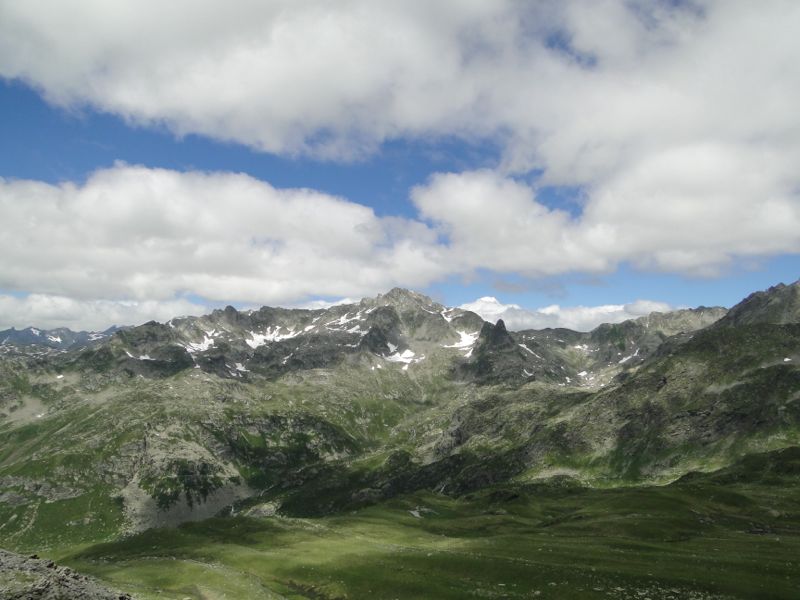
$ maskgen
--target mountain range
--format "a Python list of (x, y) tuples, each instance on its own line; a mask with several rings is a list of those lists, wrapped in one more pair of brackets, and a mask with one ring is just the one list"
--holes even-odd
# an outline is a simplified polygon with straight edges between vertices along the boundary
[(602, 490), (657, 489), (732, 469), (754, 458), (793, 450), (800, 440), (800, 282), (754, 293), (732, 308), (701, 308), (659, 313), (585, 332), (557, 329), (514, 331), (463, 309), (446, 307), (417, 292), (399, 289), (355, 303), (317, 310), (269, 308), (241, 312), (230, 306), (211, 314), (94, 333), (28, 329), (0, 334), (0, 545), (19, 551), (51, 551), (63, 557), (89, 545), (147, 535), (148, 530), (225, 515), (227, 519), (327, 519), (429, 493), (437, 502), (466, 501), (496, 493), (524, 496), (523, 490)]
[(101, 332), (89, 332), (83, 331), (75, 332), (67, 328), (60, 328), (49, 330), (38, 329), (34, 327), (29, 327), (19, 330), (12, 328), (0, 332), (0, 353), (6, 353), (12, 351), (33, 353), (37, 351), (57, 350), (62, 351), (79, 349), (96, 344), (108, 338), (121, 328), (115, 326)]

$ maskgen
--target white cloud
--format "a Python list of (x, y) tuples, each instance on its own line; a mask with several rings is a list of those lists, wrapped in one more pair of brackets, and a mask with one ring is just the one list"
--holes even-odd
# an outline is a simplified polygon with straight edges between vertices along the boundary
[(433, 222), (447, 239), (447, 259), (461, 270), (484, 268), (504, 272), (520, 272), (527, 275), (555, 274), (575, 269), (587, 271), (600, 271), (611, 267), (605, 253), (596, 253), (576, 231), (576, 226), (565, 211), (551, 210), (536, 201), (534, 190), (527, 185), (504, 177), (492, 171), (485, 170), (455, 174), (437, 174), (425, 185), (412, 189), (412, 198), (422, 217)]
[(307, 189), (277, 189), (246, 175), (172, 171), (122, 165), (96, 172), (82, 185), (0, 180), (0, 219), (4, 225), (0, 243), (0, 289), (68, 297), (83, 300), (173, 300), (190, 293), (212, 301), (266, 304), (295, 303), (309, 297), (359, 296), (389, 289), (398, 281), (418, 288), (443, 275), (445, 265), (437, 258), (434, 233), (420, 223), (395, 218), (379, 219), (370, 208)]
[(315, 310), (322, 309), (327, 309), (335, 306), (358, 303), (360, 299), (346, 298), (331, 301), (318, 299), (305, 302), (292, 306), (294, 308)]
[(361, 0), (341, 2), (248, 1), (225, 4), (180, 0), (167, 3), (144, 0), (130, 7), (88, 0), (67, 0), (57, 3), (0, 3), (0, 74), (25, 80), (41, 88), (50, 101), (67, 106), (85, 103), (141, 123), (163, 123), (179, 134), (192, 132), (244, 143), (269, 152), (308, 152), (340, 158), (372, 150), (381, 140), (401, 134), (440, 129), (442, 120), (464, 123), (457, 115), (476, 102), (473, 78), (462, 79), (464, 52), (457, 39), (473, 27), (483, 38), (482, 23), (505, 16), (507, 5), (458, 0), (432, 3)]
[[(385, 140), (457, 138), (501, 148), (496, 170), (436, 175), (411, 193), (420, 215), (417, 220), (378, 218), (370, 208), (310, 190), (279, 190), (243, 175), (184, 173), (121, 166), (96, 173), (83, 185), (0, 181), (0, 289), (92, 300), (172, 301), (191, 293), (217, 302), (296, 303), (311, 297), (356, 297), (398, 286), (419, 287), (447, 276), (483, 269), (532, 277), (578, 271), (604, 274), (625, 261), (640, 269), (715, 276), (734, 261), (800, 251), (800, 126), (795, 112), (800, 100), (796, 37), (800, 27), (800, 4), (792, 0), (662, 2), (657, 0), (441, 1), (346, 0), (341, 2), (244, 1), (223, 6), (213, 2), (143, 0), (131, 6), (87, 0), (0, 2), (0, 76), (26, 81), (52, 102), (70, 109), (87, 105), (139, 124), (165, 126), (178, 135), (196, 133), (270, 152), (347, 160), (375, 151)], [(549, 208), (536, 195), (540, 185), (582, 186), (584, 193), (575, 215)], [(541, 172), (534, 186), (513, 177)]]
[(318, 297), (367, 297), (399, 285), (417, 289), (451, 275), (468, 275), (483, 269), (532, 277), (575, 271), (611, 271), (620, 261), (683, 272), (709, 271), (738, 255), (757, 256), (796, 246), (800, 232), (800, 210), (779, 193), (756, 201), (714, 198), (701, 199), (704, 177), (684, 180), (681, 185), (696, 195), (667, 200), (647, 210), (638, 206), (635, 192), (598, 195), (577, 218), (538, 203), (534, 188), (491, 171), (440, 174), (411, 192), (419, 213), (419, 219), (380, 218), (368, 207), (308, 189), (278, 189), (244, 174), (183, 172), (123, 165), (95, 172), (84, 184), (53, 185), (35, 181), (0, 179), (0, 214), (4, 235), (0, 237), (0, 289), (84, 302), (156, 302), (158, 307), (194, 295), (211, 304), (298, 305)]
[(35, 326), (46, 329), (65, 327), (75, 330), (102, 331), (113, 325), (131, 325), (140, 324), (151, 320), (164, 321), (176, 316), (204, 314), (208, 312), (208, 307), (182, 299), (165, 301), (133, 301), (77, 300), (61, 296), (38, 294), (32, 294), (25, 297), (0, 295), (0, 330), (15, 327)]
[[(427, 184), (414, 188), (411, 195), (423, 218), (431, 221), (448, 242), (441, 252), (448, 264), (460, 272), (478, 269), (520, 273), (532, 277), (575, 271), (601, 273), (612, 271), (624, 260), (639, 268), (695, 275), (715, 275), (739, 257), (761, 257), (787, 252), (800, 252), (800, 201), (797, 190), (779, 182), (778, 170), (789, 167), (780, 156), (751, 157), (726, 147), (700, 145), (649, 157), (622, 176), (597, 185), (577, 218), (538, 203), (535, 188), (489, 170), (435, 175)], [(728, 180), (723, 190), (717, 185), (725, 176)]]
[(800, 92), (795, 39), (800, 23), (800, 6), (792, 0), (703, 0), (675, 3), (652, 0), (554, 0), (539, 2), (441, 0), (437, 2), (365, 0), (294, 2), (290, 0), (248, 1), (223, 5), (211, 2), (142, 0), (131, 6), (88, 0), (63, 0), (57, 3), (0, 1), (0, 75), (30, 81), (53, 102), (70, 107), (87, 103), (139, 123), (165, 124), (178, 134), (199, 133), (279, 153), (308, 152), (341, 159), (372, 150), (385, 139), (435, 135), (494, 137), (505, 145), (505, 165), (521, 171), (543, 167), (549, 180), (589, 184), (624, 171), (641, 157), (705, 140), (750, 148), (755, 141), (797, 155), (798, 138), (795, 111)]
[(565, 307), (554, 305), (532, 310), (523, 308), (515, 304), (504, 304), (493, 297), (483, 297), (473, 302), (464, 304), (460, 307), (475, 312), (488, 321), (495, 322), (499, 319), (503, 319), (508, 329), (514, 330), (556, 328), (564, 328), (580, 331), (590, 331), (602, 323), (617, 323), (630, 319), (634, 319), (655, 312), (666, 312), (674, 309), (670, 305), (662, 302), (643, 300), (621, 305), (605, 305), (590, 307), (581, 306)]
[[(800, 105), (800, 76), (795, 39), (800, 28), (800, 4), (791, 0), (703, 0), (675, 3), (645, 0), (493, 1), (392, 2), (379, 0), (238, 2), (227, 6), (178, 0), (168, 3), (143, 0), (134, 7), (84, 0), (49, 3), (0, 1), (0, 75), (28, 81), (53, 102), (70, 107), (87, 104), (137, 123), (165, 125), (178, 134), (199, 133), (277, 153), (299, 153), (344, 160), (375, 150), (384, 140), (449, 136), (498, 143), (502, 156), (496, 174), (440, 175), (414, 194), (423, 215), (437, 222), (454, 243), (447, 267), (517, 270), (531, 276), (575, 270), (604, 272), (627, 260), (642, 268), (703, 275), (716, 274), (738, 257), (800, 252), (800, 133), (795, 107)], [(533, 191), (505, 177), (535, 170), (543, 173), (538, 184), (584, 186), (585, 197), (578, 220), (535, 203)], [(411, 280), (421, 258), (413, 247), (397, 244), (396, 253)], [(232, 276), (233, 290), (250, 286)], [(244, 295), (263, 295), (264, 283)]]

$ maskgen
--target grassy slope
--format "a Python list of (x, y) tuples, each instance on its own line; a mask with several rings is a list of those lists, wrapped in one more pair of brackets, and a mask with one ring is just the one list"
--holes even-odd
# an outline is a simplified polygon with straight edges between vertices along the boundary
[[(246, 481), (257, 488), (285, 481), (286, 474), (316, 463), (347, 469), (354, 460), (382, 463), (389, 454), (383, 447), (398, 448), (410, 443), (407, 429), (398, 425), (451, 401), (458, 390), (435, 372), (420, 371), (412, 377), (396, 368), (372, 371), (345, 366), (329, 372), (308, 372), (285, 381), (242, 384), (193, 371), (162, 379), (93, 377), (91, 373), (71, 374), (58, 379), (57, 373), (0, 363), (0, 397), (3, 407), (15, 406), (14, 415), (30, 412), (25, 420), (0, 422), (0, 546), (23, 551), (42, 551), (114, 539), (125, 525), (119, 491), (135, 470), (142, 471), (141, 458), (194, 442), (206, 447), (229, 447), (228, 456)], [(162, 492), (175, 483), (173, 473), (155, 474), (152, 489)], [(146, 456), (141, 448), (144, 437), (151, 439)], [(327, 455), (339, 453), (343, 457), (334, 459)]]
[[(279, 381), (247, 385), (193, 372), (158, 380), (93, 378), (86, 374), (11, 371), (0, 373), (0, 395), (5, 406), (34, 406), (45, 415), (0, 426), (0, 475), (15, 484), (0, 489), (26, 499), (26, 503), (0, 502), (0, 543), (12, 548), (51, 553), (145, 597), (357, 597), (533, 597), (538, 590), (540, 597), (689, 597), (687, 590), (741, 597), (798, 597), (798, 488), (796, 471), (759, 479), (764, 467), (743, 462), (746, 478), (724, 473), (685, 479), (669, 487), (601, 489), (534, 487), (524, 482), (541, 474), (523, 470), (531, 462), (551, 470), (573, 468), (585, 477), (607, 469), (609, 456), (622, 485), (632, 485), (654, 467), (669, 467), (673, 456), (705, 469), (726, 464), (741, 453), (798, 443), (798, 326), (754, 326), (697, 336), (672, 357), (669, 353), (646, 365), (619, 388), (595, 395), (531, 384), (519, 389), (469, 387), (447, 380), (440, 365), (424, 363), (408, 372), (342, 367), (329, 372), (307, 372)], [(173, 530), (158, 530), (77, 553), (80, 546), (117, 538), (123, 523), (113, 479), (128, 468), (118, 455), (138, 456), (137, 445), (145, 433), (165, 444), (226, 442), (243, 477), (272, 473), (261, 483), (268, 488), (281, 481), (309, 492), (298, 501), (346, 502), (363, 482), (383, 483), (382, 468), (421, 448), (439, 459), (454, 449), (459, 480), (487, 485), (518, 473), (518, 481), (504, 492), (495, 486), (460, 500), (419, 492), (351, 513), (319, 519), (232, 519), (207, 521)], [(611, 440), (618, 453), (597, 457), (584, 440)], [(418, 505), (435, 509), (418, 519), (408, 512)], [(321, 461), (316, 452), (344, 456)], [(43, 482), (55, 488), (46, 493), (35, 487)], [(317, 474), (318, 467), (331, 473), (327, 480)], [(503, 475), (487, 481), (483, 471)], [(624, 435), (608, 437), (619, 425)], [(681, 427), (688, 418), (698, 426)]]
[(728, 469), (713, 474), (691, 475), (666, 487), (588, 489), (569, 484), (495, 487), (458, 499), (427, 493), (408, 495), (349, 514), (318, 519), (246, 518), (214, 519), (173, 529), (152, 530), (116, 543), (98, 545), (63, 558), (75, 568), (95, 575), (145, 598), (493, 598), (796, 598), (800, 593), (800, 449), (791, 449), (749, 458)]

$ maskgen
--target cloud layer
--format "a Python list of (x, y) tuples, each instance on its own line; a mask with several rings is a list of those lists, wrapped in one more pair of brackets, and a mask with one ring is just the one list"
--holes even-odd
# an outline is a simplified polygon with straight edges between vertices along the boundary
[(154, 319), (163, 322), (177, 316), (206, 314), (208, 307), (182, 299), (167, 301), (140, 301), (78, 300), (61, 296), (38, 294), (32, 294), (25, 297), (17, 297), (9, 295), (0, 295), (0, 330), (16, 327), (36, 326), (40, 328), (51, 329), (66, 327), (73, 330), (102, 331), (113, 325), (138, 324)]
[[(575, 271), (605, 273), (622, 261), (688, 273), (714, 269), (736, 255), (756, 256), (796, 247), (800, 228), (800, 213), (789, 200), (767, 199), (744, 206), (730, 215), (724, 202), (693, 208), (673, 205), (638, 211), (634, 202), (620, 214), (588, 211), (578, 217), (542, 205), (532, 187), (488, 170), (436, 176), (411, 192), (419, 213), (416, 219), (376, 216), (371, 208), (309, 189), (278, 189), (244, 174), (181, 172), (120, 164), (94, 173), (84, 184), (52, 184), (23, 180), (0, 180), (0, 210), (5, 234), (0, 237), (0, 290), (33, 295), (32, 307), (65, 306), (65, 319), (76, 312), (61, 300), (81, 301), (87, 315), (93, 314), (93, 302), (113, 301), (122, 315), (165, 314), (161, 308), (175, 302), (187, 311), (186, 298), (198, 297), (210, 303), (293, 304), (320, 297), (363, 297), (398, 285), (419, 289), (450, 276), (468, 276), (481, 269), (534, 276)], [(19, 304), (10, 304), (15, 313), (24, 314)], [(107, 305), (98, 314), (114, 315)], [(61, 299), (47, 306), (44, 299)]]
[(115, 298), (164, 301), (190, 293), (216, 302), (285, 303), (311, 296), (355, 296), (368, 291), (389, 289), (397, 280), (416, 288), (444, 275), (444, 265), (432, 254), (437, 251), (434, 232), (418, 222), (376, 217), (371, 208), (306, 189), (278, 189), (246, 175), (171, 171), (121, 165), (95, 173), (83, 186), (66, 183), (57, 186), (33, 181), (0, 181), (0, 210), (5, 234), (0, 238), (0, 289), (60, 295), (86, 300)]
[[(699, 147), (652, 159), (652, 163), (597, 188), (579, 216), (574, 218), (562, 210), (550, 209), (538, 201), (535, 188), (490, 170), (440, 174), (411, 192), (420, 213), (447, 241), (448, 262), (462, 270), (480, 268), (535, 277), (575, 271), (602, 273), (614, 270), (620, 262), (626, 261), (641, 269), (696, 275), (716, 275), (739, 257), (756, 257), (800, 250), (800, 200), (795, 190), (778, 190), (770, 181), (768, 162), (749, 163), (742, 157), (720, 155), (712, 148)], [(727, 172), (731, 179), (729, 192), (714, 189), (713, 180)], [(672, 170), (682, 173), (679, 181), (673, 180)]]
[(563, 328), (579, 331), (590, 331), (602, 323), (617, 323), (647, 315), (653, 312), (666, 312), (674, 309), (670, 305), (660, 302), (642, 300), (622, 305), (606, 305), (591, 307), (580, 306), (572, 307), (563, 307), (555, 305), (533, 310), (525, 309), (515, 304), (504, 304), (493, 297), (483, 297), (473, 302), (464, 304), (460, 307), (475, 312), (488, 321), (495, 322), (502, 318), (508, 329), (517, 331), (528, 329)]
[[(0, 1), (0, 76), (26, 81), (54, 104), (70, 109), (88, 106), (145, 126), (165, 126), (177, 135), (195, 133), (273, 153), (346, 161), (374, 153), (385, 141), (455, 139), (500, 148), (493, 170), (436, 174), (409, 193), (418, 213), (415, 219), (378, 218), (370, 208), (311, 190), (281, 190), (246, 176), (228, 173), (182, 173), (122, 165), (93, 174), (85, 184), (0, 181), (0, 290), (91, 302), (173, 302), (197, 295), (212, 302), (297, 303), (315, 296), (356, 297), (401, 285), (418, 288), (447, 277), (485, 270), (531, 278), (568, 272), (607, 273), (624, 261), (642, 269), (712, 277), (737, 261), (800, 251), (800, 123), (796, 116), (800, 93), (796, 37), (800, 27), (800, 4), (792, 0), (686, 0), (554, 0), (541, 2), (446, 0), (440, 2), (363, 0), (337, 2), (247, 1), (224, 7), (212, 2), (143, 0), (131, 6), (82, 0), (53, 3)], [(547, 204), (539, 192), (544, 185), (580, 187), (583, 194), (571, 214)]]
[(82, 0), (49, 3), (0, 1), (0, 74), (32, 83), (53, 102), (66, 106), (88, 104), (139, 123), (164, 124), (179, 134), (199, 133), (277, 153), (309, 153), (341, 160), (371, 151), (386, 139), (440, 135), (498, 139), (503, 146), (505, 166), (518, 171), (543, 168), (549, 181), (593, 184), (654, 158), (708, 141), (724, 156), (746, 151), (746, 159), (786, 157), (780, 161), (795, 165), (798, 151), (798, 126), (794, 114), (800, 92), (795, 40), (800, 22), (800, 6), (792, 0), (703, 0), (679, 2), (652, 0), (553, 0), (541, 2), (445, 0), (439, 2), (372, 0), (294, 2), (290, 0), (246, 1), (224, 6), (211, 2), (142, 0), (131, 6)]

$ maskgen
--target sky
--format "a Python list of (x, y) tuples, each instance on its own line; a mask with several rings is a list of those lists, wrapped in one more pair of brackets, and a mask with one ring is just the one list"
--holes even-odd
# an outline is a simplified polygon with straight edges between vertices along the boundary
[(471, 307), (487, 318), (506, 317), (516, 328), (558, 326), (582, 329), (670, 308), (734, 304), (753, 291), (799, 279), (800, 268), (800, 4), (793, 0), (491, 0), (389, 0), (188, 2), (65, 0), (0, 1), (0, 328), (29, 326), (92, 329), (207, 312), (216, 307), (297, 306), (377, 295), (397, 286), (420, 290), (446, 305)]

